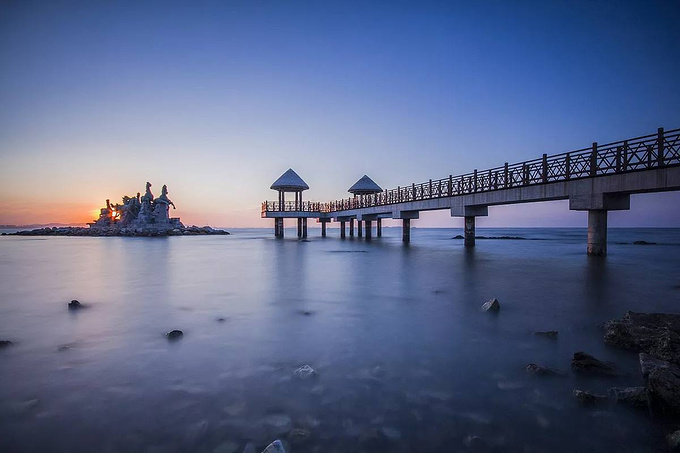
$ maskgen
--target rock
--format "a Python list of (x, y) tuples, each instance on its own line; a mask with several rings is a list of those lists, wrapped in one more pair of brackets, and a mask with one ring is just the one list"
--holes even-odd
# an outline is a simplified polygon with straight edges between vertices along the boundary
[(289, 431), (287, 438), (291, 445), (299, 445), (304, 443), (310, 439), (311, 433), (304, 429), (296, 428)]
[(80, 309), (85, 307), (84, 305), (77, 300), (71, 300), (68, 304), (69, 311), (70, 310), (75, 310)]
[(7, 340), (0, 340), (0, 349), (2, 349), (6, 347), (12, 346), (13, 344), (11, 341)]
[(481, 310), (487, 312), (498, 312), (500, 309), (500, 304), (498, 300), (499, 299), (493, 298), (488, 301), (482, 305)]
[(388, 448), (390, 443), (388, 439), (385, 435), (382, 430), (374, 428), (369, 428), (361, 434), (359, 438), (359, 442), (362, 448), (366, 449), (370, 451), (386, 451)]
[(546, 367), (531, 363), (526, 366), (526, 371), (532, 374), (540, 376), (558, 376), (563, 374), (556, 370)]
[(183, 332), (180, 330), (175, 329), (167, 333), (166, 335), (169, 340), (177, 340), (182, 338), (183, 336)]
[(675, 452), (680, 451), (680, 430), (678, 430), (667, 436), (666, 439), (669, 447), (671, 451)]
[(262, 452), (263, 453), (286, 453), (286, 449), (281, 441), (277, 439), (267, 446)]
[(452, 238), (453, 239), (459, 240), (464, 239), (464, 236), (460, 235), (457, 235)]
[(548, 331), (537, 331), (533, 332), (534, 335), (548, 338), (553, 339), (557, 339), (558, 335), (558, 331), (552, 330)]
[(576, 389), (573, 392), (573, 396), (582, 404), (589, 404), (600, 403), (606, 401), (607, 397), (603, 395), (594, 394), (590, 392)]
[(658, 245), (654, 242), (648, 242), (643, 240), (633, 241), (634, 246), (635, 245)]
[(645, 354), (640, 354), (640, 359), (643, 375), (649, 395), (649, 400), (653, 407), (661, 409), (664, 412), (669, 412), (680, 413), (680, 369), (677, 365), (651, 357)]
[(310, 366), (308, 365), (304, 365), (294, 371), (294, 376), (300, 379), (307, 379), (312, 378), (317, 376), (317, 375), (316, 371)]
[(226, 318), (222, 317), (220, 317), (216, 319), (216, 321), (221, 323), (226, 322)]
[(680, 365), (680, 315), (676, 314), (652, 313), (637, 313), (628, 311), (620, 320), (612, 320), (606, 324), (604, 337), (605, 343), (636, 352), (643, 352)]
[(647, 389), (644, 387), (611, 387), (608, 391), (609, 396), (617, 402), (623, 404), (636, 408), (648, 408), (649, 400)]
[(236, 443), (231, 441), (227, 441), (217, 446), (214, 450), (213, 448), (213, 453), (235, 453), (238, 451), (239, 447), (240, 446)]
[(595, 375), (612, 376), (618, 375), (617, 369), (613, 363), (601, 361), (586, 353), (578, 351), (573, 355), (571, 366), (573, 371), (581, 373), (586, 373)]

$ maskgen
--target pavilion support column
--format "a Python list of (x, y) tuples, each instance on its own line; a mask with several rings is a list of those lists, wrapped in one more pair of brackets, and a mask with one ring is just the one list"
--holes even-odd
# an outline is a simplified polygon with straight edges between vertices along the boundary
[(464, 235), (464, 247), (475, 247), (475, 216), (465, 216)]
[(587, 254), (591, 256), (605, 256), (607, 252), (607, 220), (608, 214), (606, 210), (588, 210), (588, 226), (587, 249)]
[(275, 218), (275, 236), (278, 238), (283, 238), (284, 236), (284, 219), (282, 218)]
[(371, 239), (372, 233), (372, 221), (370, 220), (366, 220), (365, 223), (366, 235), (366, 239), (369, 240)]
[(357, 220), (357, 235), (360, 239), (363, 235), (363, 228), (362, 222), (361, 220)]
[(403, 219), (402, 222), (402, 239), (403, 243), (410, 243), (410, 219)]
[(297, 234), (298, 238), (302, 237), (302, 218), (297, 218)]
[(346, 221), (341, 221), (340, 224), (340, 237), (343, 239), (345, 239), (346, 235), (345, 226)]
[(382, 219), (380, 218), (378, 218), (376, 222), (377, 225), (376, 226), (377, 232), (376, 230), (377, 236), (378, 237), (382, 237), (382, 225), (381, 223)]
[(322, 230), (321, 235), (322, 233), (322, 237), (326, 237), (326, 221), (322, 220), (321, 219), (321, 224)]
[(307, 238), (307, 218), (302, 218), (302, 237), (303, 239)]
[(349, 222), (349, 236), (352, 237), (354, 236), (354, 219), (350, 219)]

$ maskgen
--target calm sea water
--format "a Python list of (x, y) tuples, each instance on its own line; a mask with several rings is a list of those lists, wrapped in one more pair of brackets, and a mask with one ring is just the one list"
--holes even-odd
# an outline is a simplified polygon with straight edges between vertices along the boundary
[[(272, 230), (235, 230), (227, 237), (120, 238), (0, 237), (0, 338), (16, 343), (0, 353), (0, 451), (137, 452), (242, 451), (248, 441), (261, 448), (293, 427), (311, 431), (308, 442), (291, 447), (293, 452), (369, 450), (375, 444), (358, 442), (373, 427), (385, 433), (387, 451), (652, 451), (663, 450), (668, 427), (644, 413), (613, 405), (578, 407), (571, 394), (574, 387), (602, 393), (614, 385), (641, 385), (637, 355), (604, 346), (598, 323), (620, 316), (627, 310), (678, 312), (680, 297), (680, 229), (610, 229), (609, 257), (596, 260), (585, 255), (585, 229), (477, 230), (480, 236), (521, 236), (529, 240), (479, 240), (475, 250), (465, 250), (462, 241), (451, 239), (462, 230), (413, 229), (411, 246), (400, 244), (400, 229), (384, 228), (384, 238), (340, 240), (335, 229), (324, 240), (311, 228), (309, 242), (297, 242), (291, 229), (283, 241), (274, 239)], [(577, 377), (570, 372), (570, 357), (580, 349), (617, 364), (625, 374), (615, 379)], [(525, 365), (534, 362), (565, 371), (564, 378), (543, 378), (526, 374)], [(503, 307), (497, 316), (480, 312), (482, 302), (497, 296)], [(318, 372), (316, 379), (299, 380), (292, 373), (306, 363)], [(75, 297), (91, 307), (75, 313), (67, 311), (66, 303)], [(532, 330), (559, 330), (557, 341), (533, 337)], [(174, 328), (186, 333), (180, 341), (170, 343), (163, 335)], [(659, 243), (647, 246), (631, 245), (636, 239)]]

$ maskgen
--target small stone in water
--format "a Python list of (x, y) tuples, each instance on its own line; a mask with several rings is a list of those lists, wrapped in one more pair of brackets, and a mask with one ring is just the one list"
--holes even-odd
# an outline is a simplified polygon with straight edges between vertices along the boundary
[(73, 300), (69, 302), (68, 307), (70, 310), (74, 310), (79, 309), (84, 307), (83, 303), (82, 305), (78, 300)]
[(580, 403), (585, 404), (590, 404), (602, 402), (607, 400), (606, 396), (594, 394), (587, 391), (584, 391), (576, 389), (573, 391), (573, 395)]
[(303, 365), (303, 366), (294, 371), (294, 375), (299, 378), (302, 379), (307, 379), (313, 377), (315, 377), (317, 373), (316, 372), (311, 366), (307, 365)]
[(11, 341), (7, 340), (0, 340), (0, 349), (3, 348), (13, 345), (13, 344)]
[(183, 337), (183, 332), (180, 330), (175, 329), (167, 333), (166, 335), (169, 340), (177, 340)]
[(304, 429), (295, 428), (291, 430), (288, 434), (288, 441), (293, 445), (299, 444), (303, 443), (307, 441), (311, 435), (311, 433)]
[(226, 320), (227, 319), (223, 317), (219, 317), (218, 319), (217, 317), (217, 321), (221, 323), (225, 322)]
[(481, 310), (487, 312), (498, 312), (500, 309), (500, 304), (498, 300), (499, 299), (493, 298), (488, 301), (482, 305)]
[(546, 367), (532, 363), (526, 366), (526, 371), (532, 374), (542, 376), (553, 376), (562, 374), (559, 371)]
[(558, 335), (558, 331), (552, 330), (548, 331), (537, 331), (533, 332), (534, 335), (539, 336), (540, 336), (552, 339), (556, 339)]
[(282, 442), (281, 441), (277, 439), (266, 447), (263, 451), (262, 453), (286, 453), (285, 447), (284, 447)]

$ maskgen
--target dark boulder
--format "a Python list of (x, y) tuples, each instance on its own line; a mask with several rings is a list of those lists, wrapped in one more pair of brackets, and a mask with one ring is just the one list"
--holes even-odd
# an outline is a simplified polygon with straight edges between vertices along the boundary
[(11, 341), (7, 340), (0, 340), (0, 349), (2, 349), (10, 346), (14, 344)]
[(81, 309), (85, 307), (86, 306), (77, 300), (71, 300), (68, 304), (69, 311), (70, 310), (76, 310)]
[(651, 354), (660, 358), (680, 365), (680, 315), (676, 314), (652, 313), (637, 313), (628, 311), (620, 320), (612, 320), (605, 325), (604, 341), (608, 344), (636, 352)]
[(498, 300), (499, 299), (493, 298), (486, 302), (481, 306), (482, 311), (489, 312), (498, 312), (500, 309), (500, 304)]
[(640, 360), (642, 372), (649, 395), (650, 402), (653, 408), (662, 411), (660, 412), (680, 413), (680, 368), (676, 365), (672, 363), (651, 357), (648, 354), (640, 353)]
[(598, 403), (602, 403), (606, 401), (607, 397), (603, 395), (594, 394), (590, 392), (576, 389), (573, 391), (573, 395), (577, 400), (581, 404), (585, 405), (589, 405)]
[(608, 390), (609, 396), (617, 403), (623, 404), (635, 408), (647, 408), (649, 404), (649, 397), (647, 389), (644, 387), (613, 387)]
[(613, 363), (601, 361), (590, 355), (581, 351), (575, 353), (572, 359), (571, 366), (573, 371), (580, 373), (607, 376), (613, 376), (618, 375), (617, 369)]
[(561, 372), (551, 368), (532, 363), (526, 366), (526, 371), (532, 374), (539, 376), (558, 376), (563, 374)]
[(183, 332), (180, 330), (175, 329), (167, 333), (166, 335), (169, 340), (177, 340), (183, 337)]

